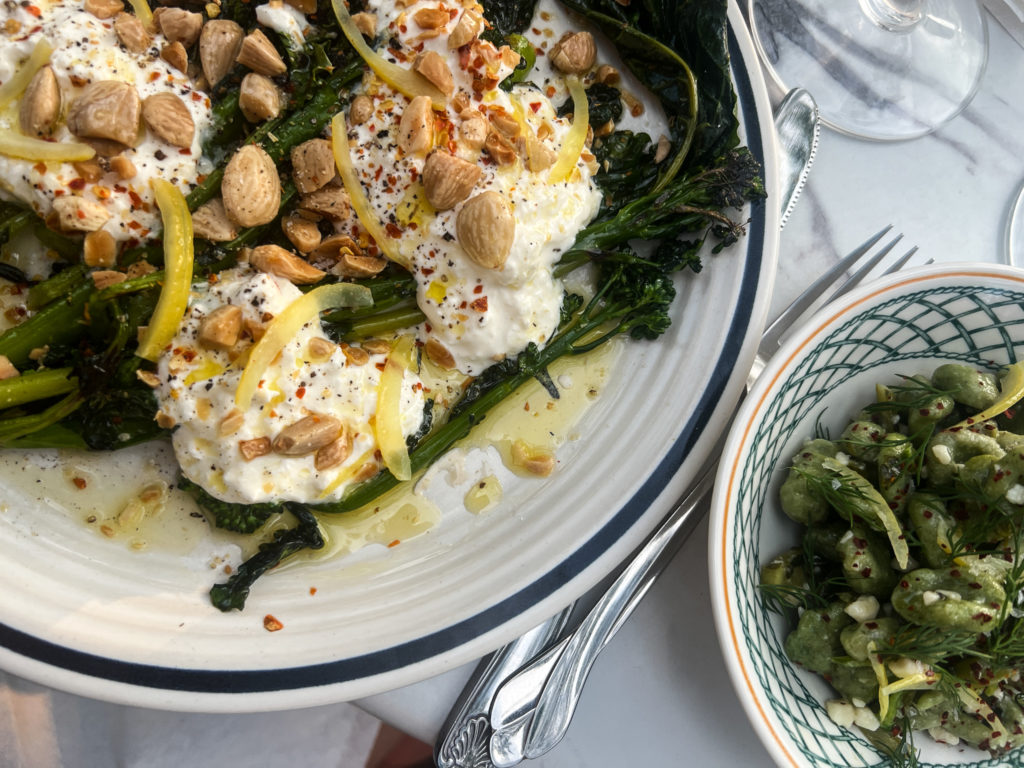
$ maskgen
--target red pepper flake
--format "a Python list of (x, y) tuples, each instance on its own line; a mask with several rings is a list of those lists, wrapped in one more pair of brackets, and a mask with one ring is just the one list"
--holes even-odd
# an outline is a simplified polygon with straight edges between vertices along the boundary
[(303, 399), (306, 392), (306, 388), (300, 386), (296, 391), (296, 395), (298, 399)]
[(197, 92), (193, 91), (191, 94), (191, 97), (193, 101), (200, 101), (203, 97)]
[(550, 85), (546, 88), (545, 92), (548, 97), (551, 98), (555, 95), (556, 91), (555, 87)]
[(400, 539), (396, 539), (392, 541), (387, 545), (388, 548), (392, 548), (396, 546), (400, 543)]
[(79, 489), (85, 489), (87, 486), (87, 479), (77, 476), (72, 479), (73, 484)]
[(84, 220), (86, 216), (84, 211), (80, 209), (76, 211), (76, 213), (77, 217)]
[(42, 174), (46, 173), (47, 169), (46, 164), (41, 161), (34, 164), (33, 168), (37, 173)]
[(531, 109), (534, 113), (538, 112), (541, 106), (541, 102), (531, 102), (529, 105)]
[(524, 405), (524, 411), (529, 412), (530, 410), (530, 403), (527, 401)]
[(383, 174), (383, 166), (378, 166), (374, 174), (374, 180), (378, 182)]
[(313, 586), (312, 585), (309, 589), (309, 594), (312, 596), (316, 595), (317, 591), (317, 587)]
[(388, 235), (393, 238), (400, 238), (402, 234), (402, 230), (392, 222), (388, 222), (385, 227), (385, 230)]
[(155, 71), (149, 75), (148, 79), (150, 82), (154, 82), (160, 78), (160, 73)]
[(379, 362), (375, 364), (375, 366), (378, 370), (383, 371), (386, 366), (386, 362)]
[(138, 222), (134, 220), (130, 220), (127, 225), (130, 229), (137, 230), (142, 228), (142, 225)]
[(41, 18), (41, 10), (37, 6), (33, 5), (28, 5), (24, 7), (26, 11), (37, 18)]
[(284, 625), (277, 618), (270, 614), (266, 614), (263, 620), (263, 625), (266, 630), (270, 632), (275, 632), (284, 628)]
[(191, 149), (189, 148), (183, 148), (179, 150), (179, 154), (184, 155), (191, 155), (192, 153)]
[(483, 288), (482, 284), (479, 284), (474, 287), (473, 292), (474, 294), (478, 294), (482, 293)]
[(488, 301), (487, 296), (483, 296), (470, 303), (470, 308), (478, 312), (483, 313), (488, 310)]
[(72, 190), (79, 191), (85, 188), (86, 182), (84, 178), (78, 177), (72, 180), (67, 184)]

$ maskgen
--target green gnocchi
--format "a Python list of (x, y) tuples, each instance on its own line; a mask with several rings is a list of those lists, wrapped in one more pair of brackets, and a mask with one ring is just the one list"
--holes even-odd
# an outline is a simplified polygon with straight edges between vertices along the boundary
[(939, 742), (969, 744), (997, 756), (1024, 745), (1024, 486), (1024, 439), (1015, 407), (1024, 393), (1024, 362), (1007, 367), (1002, 377), (961, 364), (941, 364), (930, 376), (909, 376), (892, 385), (876, 387), (876, 401), (862, 408), (834, 441), (823, 435), (806, 442), (793, 458), (778, 494), (782, 511), (802, 528), (800, 545), (776, 556), (761, 568), (761, 594), (767, 606), (793, 618), (783, 647), (793, 662), (826, 678), (838, 696), (825, 707), (836, 723), (859, 726), (872, 743), (893, 755), (914, 756), (910, 732), (924, 730)]

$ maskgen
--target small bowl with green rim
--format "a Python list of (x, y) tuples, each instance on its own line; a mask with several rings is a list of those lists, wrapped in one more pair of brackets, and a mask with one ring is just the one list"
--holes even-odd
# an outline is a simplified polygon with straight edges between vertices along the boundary
[[(995, 373), (1024, 357), (1024, 271), (1000, 265), (945, 264), (902, 271), (864, 286), (819, 311), (792, 333), (771, 361), (737, 413), (722, 454), (711, 510), (709, 550), (711, 593), (717, 632), (730, 677), (754, 730), (778, 766), (821, 768), (891, 765), (890, 760), (856, 728), (839, 727), (826, 713), (824, 702), (839, 697), (819, 675), (793, 665), (782, 648), (792, 620), (771, 609), (758, 588), (761, 565), (800, 542), (800, 527), (783, 515), (777, 493), (801, 444), (820, 433), (838, 436), (863, 405), (874, 400), (876, 385), (898, 382), (901, 376), (928, 374), (944, 363), (962, 363)], [(916, 734), (913, 743), (921, 766), (1024, 766), (1024, 748), (994, 758), (971, 747), (935, 743), (927, 734)]]

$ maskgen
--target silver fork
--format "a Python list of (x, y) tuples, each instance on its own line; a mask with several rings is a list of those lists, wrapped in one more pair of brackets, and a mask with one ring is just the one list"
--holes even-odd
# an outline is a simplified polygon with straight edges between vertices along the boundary
[[(494, 767), (506, 768), (548, 752), (562, 739), (570, 723), (589, 671), (601, 650), (625, 622), (669, 561), (701, 520), (707, 508), (702, 502), (712, 486), (723, 436), (696, 482), (579, 624), (575, 630), (507, 678), (497, 691), (490, 710), (492, 731), (489, 756)], [(858, 285), (901, 240), (900, 234), (867, 259), (866, 255), (891, 229), (891, 224), (873, 236), (835, 265), (787, 307), (764, 331), (747, 383), (747, 392), (770, 358), (778, 349), (786, 331), (841, 277), (863, 259), (862, 264), (824, 302), (831, 301)], [(902, 268), (918, 249), (914, 247), (898, 259), (884, 274), (888, 274)]]

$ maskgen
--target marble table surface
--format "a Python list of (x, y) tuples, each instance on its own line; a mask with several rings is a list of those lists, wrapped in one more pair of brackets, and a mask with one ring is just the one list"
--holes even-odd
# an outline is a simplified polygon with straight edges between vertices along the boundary
[[(783, 233), (773, 307), (784, 307), (812, 275), (889, 222), (920, 250), (919, 260), (1001, 262), (1007, 211), (1024, 177), (1024, 52), (996, 22), (990, 22), (990, 60), (979, 91), (966, 110), (933, 135), (901, 144), (866, 143), (825, 129), (809, 182)], [(362, 766), (376, 724), (368, 712), (425, 741), (431, 742), (474, 665), (467, 665), (415, 685), (356, 702), (293, 712), (253, 715), (188, 715), (141, 710), (82, 699), (0, 674), (0, 768), (121, 765), (132, 766), (253, 764), (262, 765)], [(706, 527), (700, 528), (597, 662), (568, 735), (552, 753), (529, 764), (544, 767), (662, 765), (686, 764), (768, 766), (771, 760), (747, 725), (727, 675), (714, 632), (708, 591)]]

